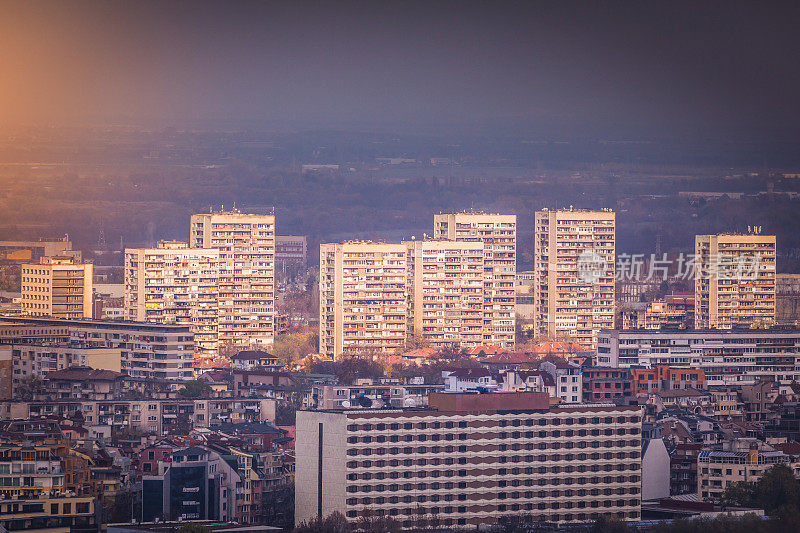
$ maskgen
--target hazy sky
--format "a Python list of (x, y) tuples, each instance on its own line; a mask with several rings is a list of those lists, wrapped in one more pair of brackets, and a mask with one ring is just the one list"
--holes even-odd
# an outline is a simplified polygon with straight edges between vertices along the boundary
[(536, 2), (240, 2), (148, 2), (0, 1), (0, 122), (96, 123), (100, 122), (179, 123), (191, 120), (288, 122), (329, 127), (352, 125), (426, 128), (432, 125), (514, 125), (556, 134), (619, 137), (693, 135), (746, 138), (800, 138), (800, 3), (786, 2)]

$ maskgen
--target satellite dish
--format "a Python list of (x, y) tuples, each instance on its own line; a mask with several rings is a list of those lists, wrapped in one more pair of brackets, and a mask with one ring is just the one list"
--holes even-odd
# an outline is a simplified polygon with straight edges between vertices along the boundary
[(351, 406), (351, 405), (350, 401), (346, 400), (344, 401), (342, 401), (341, 406), (344, 408), (350, 408)]
[(410, 397), (404, 399), (403, 404), (404, 407), (416, 407), (417, 403), (415, 399)]

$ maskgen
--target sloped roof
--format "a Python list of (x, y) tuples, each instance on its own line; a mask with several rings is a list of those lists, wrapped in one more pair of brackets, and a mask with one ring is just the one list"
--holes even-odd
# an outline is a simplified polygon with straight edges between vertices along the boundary
[(518, 374), (523, 381), (527, 381), (528, 377), (535, 376), (539, 376), (545, 386), (554, 386), (555, 382), (553, 378), (549, 373), (542, 371), (520, 371)]
[(659, 391), (655, 393), (657, 395), (663, 398), (696, 397), (710, 396), (708, 392), (703, 392), (693, 388), (687, 388), (685, 389), (675, 389)]
[(773, 444), (772, 443), (772, 447), (789, 455), (798, 456), (800, 455), (800, 443), (793, 441), (783, 443)]
[(469, 349), (467, 352), (470, 355), (479, 355), (483, 353), (487, 355), (493, 355), (508, 352), (508, 350), (494, 345), (484, 345), (480, 346), (477, 346)]
[(123, 373), (107, 370), (93, 369), (89, 367), (73, 367), (65, 369), (50, 372), (46, 374), (46, 378), (52, 380), (86, 381), (95, 380), (104, 380), (113, 381), (123, 376)]
[(483, 377), (490, 377), (491, 373), (487, 369), (483, 368), (459, 368), (451, 371), (449, 375), (461, 379), (475, 379)]
[(485, 364), (515, 364), (534, 363), (539, 361), (539, 357), (533, 355), (529, 353), (519, 352), (508, 352), (504, 353), (501, 353), (478, 359), (479, 362)]
[(211, 450), (201, 446), (192, 446), (187, 448), (174, 452), (174, 455), (182, 456), (195, 455), (200, 455), (209, 454)]
[(422, 347), (424, 348), (419, 348), (402, 353), (401, 356), (405, 358), (432, 358), (438, 353), (435, 349), (427, 347)]
[(590, 352), (591, 350), (577, 343), (571, 342), (564, 342), (556, 341), (554, 342), (542, 342), (536, 345), (532, 348), (532, 352), (539, 355), (554, 354), (572, 354)]
[(272, 359), (276, 359), (276, 356), (265, 351), (259, 350), (244, 350), (237, 353), (229, 358), (232, 360), (253, 360)]

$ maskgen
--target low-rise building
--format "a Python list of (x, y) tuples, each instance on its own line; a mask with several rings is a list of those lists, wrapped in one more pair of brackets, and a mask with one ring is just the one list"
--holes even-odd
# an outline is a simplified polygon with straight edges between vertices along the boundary
[(21, 265), (21, 289), (22, 293), (21, 314), (35, 316), (47, 316), (66, 319), (91, 318), (93, 314), (92, 263), (85, 264), (71, 257), (42, 257), (38, 263)]
[(237, 471), (220, 454), (205, 447), (193, 446), (172, 452), (170, 464), (162, 475), (142, 476), (142, 521), (149, 522), (157, 520), (212, 520), (226, 522), (235, 518), (237, 499), (237, 486), (242, 480)]
[(596, 364), (601, 367), (624, 368), (638, 367), (652, 368), (658, 365), (668, 365), (672, 367), (697, 368), (704, 370), (704, 381), (709, 385), (736, 385), (751, 384), (762, 378), (772, 379), (786, 384), (796, 381), (800, 382), (800, 361), (800, 329), (734, 329), (730, 330), (687, 330), (683, 331), (647, 330), (603, 330), (599, 336)]
[(720, 450), (704, 450), (699, 453), (697, 472), (697, 491), (703, 499), (718, 500), (729, 485), (738, 482), (755, 482), (759, 480), (764, 471), (776, 464), (783, 464), (790, 468), (796, 477), (800, 476), (800, 457), (787, 454), (755, 439), (738, 439), (729, 442)]
[(629, 369), (620, 369), (597, 367), (583, 367), (581, 371), (583, 382), (583, 393), (584, 401), (591, 402), (612, 402), (618, 399), (632, 396), (632, 381)]
[(659, 364), (649, 368), (630, 368), (634, 394), (647, 394), (654, 391), (692, 388), (701, 389), (705, 388), (704, 371), (698, 368), (674, 367)]
[(577, 404), (552, 408), (547, 393), (492, 393), (488, 394), (431, 394), (428, 409), (396, 410), (302, 411), (297, 413), (297, 453), (295, 515), (296, 524), (339, 511), (352, 523), (368, 515), (391, 517), (407, 528), (425, 526), (446, 528), (494, 524), (502, 517), (528, 513), (552, 523), (576, 523), (593, 521), (603, 515), (628, 520), (639, 520), (641, 504), (641, 408), (629, 406)]
[(490, 372), (484, 368), (455, 368), (457, 369), (445, 370), (442, 371), (442, 376), (445, 381), (445, 390), (449, 392), (459, 392), (485, 390), (495, 385)]
[[(75, 362), (80, 365), (119, 371), (132, 378), (184, 380), (193, 380), (194, 338), (189, 326), (136, 322), (120, 322), (85, 319), (65, 319), (30, 317), (1, 317), (0, 322), (0, 344), (24, 344), (38, 347), (29, 349), (48, 354), (47, 348), (67, 348), (71, 350), (108, 349), (119, 351), (119, 367), (109, 367), (109, 362), (99, 364), (89, 357), (100, 352), (85, 353), (83, 358)], [(57, 370), (65, 367), (58, 363), (59, 357), (47, 370)]]
[(564, 360), (556, 359), (552, 361), (542, 361), (539, 366), (540, 369), (549, 373), (555, 382), (556, 390), (556, 396), (566, 403), (579, 403), (583, 402), (583, 381), (581, 375), (581, 369), (578, 365), (570, 363)]
[(232, 369), (249, 371), (258, 368), (265, 370), (271, 370), (275, 371), (279, 370), (282, 366), (279, 362), (278, 357), (262, 350), (242, 350), (230, 357), (231, 365)]
[(60, 533), (64, 531), (100, 532), (100, 523), (96, 507), (97, 502), (93, 496), (51, 496), (46, 498), (20, 499), (6, 499), (0, 500), (0, 525), (7, 531), (35, 531), (43, 533)]

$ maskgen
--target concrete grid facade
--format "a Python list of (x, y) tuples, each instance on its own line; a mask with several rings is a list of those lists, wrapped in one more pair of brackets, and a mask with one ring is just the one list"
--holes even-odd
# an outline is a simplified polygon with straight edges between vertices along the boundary
[(218, 285), (219, 249), (188, 248), (188, 242), (160, 241), (156, 248), (140, 249), (125, 249), (125, 272), (124, 315), (126, 320), (189, 325), (194, 333), (196, 352), (201, 356), (205, 354), (216, 354), (218, 343)]
[(483, 309), (483, 318), (484, 326), (483, 343), (512, 348), (515, 342), (515, 320), (516, 246), (517, 224), (516, 215), (506, 215), (482, 213), (463, 212), (454, 214), (438, 214), (434, 216), (434, 238), (465, 242), (481, 242), (484, 246), (484, 283), (485, 297)]
[(695, 239), (695, 328), (729, 329), (737, 325), (772, 326), (775, 322), (776, 298), (776, 236), (733, 234), (697, 235)]
[(483, 345), (485, 330), (483, 316), (483, 307), (486, 294), (484, 290), (484, 248), (481, 242), (438, 241), (407, 241), (408, 259), (409, 336), (418, 336), (427, 341), (432, 348), (440, 349), (455, 346), (466, 348)]
[(407, 250), (404, 244), (393, 244), (355, 241), (354, 242), (320, 244), (320, 352), (336, 357), (348, 352), (355, 353), (372, 350), (394, 352), (402, 349), (406, 344), (408, 309), (406, 294), (407, 272)]
[(91, 318), (93, 311), (93, 265), (81, 263), (69, 257), (42, 257), (39, 263), (21, 265), (21, 310), (24, 315), (37, 316), (49, 316), (66, 319), (81, 318)]
[(218, 285), (218, 306), (219, 310), (218, 331), (220, 343), (228, 343), (238, 346), (266, 346), (274, 344), (275, 321), (275, 216), (250, 214), (232, 211), (192, 215), (190, 229), (190, 247), (195, 248), (213, 248), (219, 250)]
[[(407, 528), (473, 526), (496, 523), (499, 517), (526, 514), (551, 523), (575, 523), (592, 521), (603, 515), (638, 521), (641, 509), (641, 408), (603, 404), (550, 408), (508, 410), (484, 409), (476, 406), (463, 410), (422, 410), (300, 411), (297, 416), (296, 523), (339, 511), (353, 522), (366, 515), (391, 517)], [(436, 404), (436, 395), (431, 396), (431, 404)]]
[[(584, 347), (595, 348), (599, 331), (604, 328), (613, 328), (615, 307), (615, 213), (609, 210), (599, 211), (567, 209), (563, 210), (543, 210), (535, 213), (534, 294), (536, 309), (536, 329), (540, 334), (558, 337), (568, 337)], [(598, 270), (584, 271), (587, 265), (583, 264), (587, 259), (596, 260), (599, 266)]]

